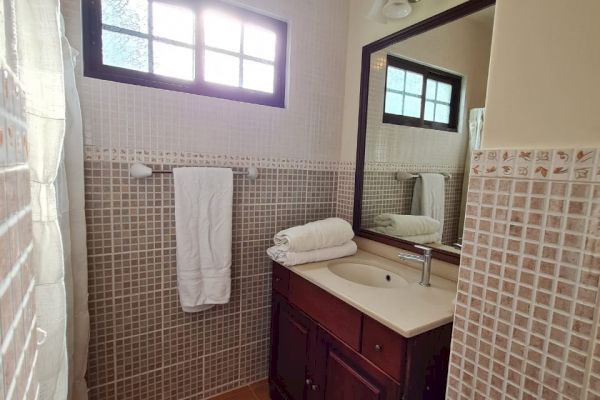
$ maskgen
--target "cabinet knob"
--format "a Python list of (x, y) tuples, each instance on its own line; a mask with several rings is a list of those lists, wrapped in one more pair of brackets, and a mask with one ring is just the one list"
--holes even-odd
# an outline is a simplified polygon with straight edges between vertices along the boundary
[(313, 379), (307, 378), (305, 382), (307, 386), (308, 386), (312, 385), (313, 381), (311, 380)]
[(316, 391), (314, 392), (318, 391), (319, 387), (318, 385), (315, 384), (311, 385), (311, 387), (312, 391)]
[(379, 352), (383, 351), (383, 346), (378, 344), (377, 344), (374, 346), (374, 350), (377, 352)]
[(281, 278), (279, 277), (275, 277), (275, 282), (280, 282), (281, 280)]

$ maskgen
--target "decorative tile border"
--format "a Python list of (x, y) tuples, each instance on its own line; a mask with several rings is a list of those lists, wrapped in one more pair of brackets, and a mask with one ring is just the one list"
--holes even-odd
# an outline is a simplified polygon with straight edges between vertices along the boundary
[(419, 172), (435, 172), (458, 173), (464, 173), (464, 165), (436, 164), (430, 164), (426, 165), (415, 163), (393, 162), (381, 162), (367, 161), (365, 167), (365, 171), (380, 172), (389, 172), (406, 171), (418, 173)]
[[(135, 162), (167, 164), (174, 164), (188, 166), (208, 166), (241, 167), (255, 166), (261, 168), (295, 169), (329, 171), (337, 171), (340, 165), (338, 161), (314, 160), (302, 160), (278, 158), (224, 155), (220, 154), (206, 154), (187, 152), (169, 152), (132, 149), (106, 149), (93, 146), (86, 146), (85, 151), (86, 161), (98, 161)], [(344, 169), (349, 167), (345, 162)]]
[(549, 150), (545, 149), (531, 150), (477, 150), (472, 153), (471, 176), (497, 177), (508, 177), (524, 179), (534, 178), (544, 180), (563, 181), (600, 182), (600, 149), (588, 148), (579, 148), (577, 149), (565, 149)]

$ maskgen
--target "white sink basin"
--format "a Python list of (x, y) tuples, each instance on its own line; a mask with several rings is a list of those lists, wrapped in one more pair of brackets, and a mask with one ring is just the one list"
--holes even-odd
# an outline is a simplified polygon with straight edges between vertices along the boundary
[(331, 272), (339, 277), (352, 282), (366, 286), (382, 288), (398, 288), (407, 285), (408, 281), (401, 276), (385, 269), (370, 265), (354, 262), (332, 262), (328, 264), (328, 268)]

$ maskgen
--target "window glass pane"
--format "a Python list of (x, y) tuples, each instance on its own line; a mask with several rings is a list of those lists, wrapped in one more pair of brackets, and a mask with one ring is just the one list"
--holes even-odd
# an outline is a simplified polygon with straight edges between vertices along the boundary
[(247, 89), (255, 90), (268, 93), (273, 93), (274, 81), (274, 66), (272, 65), (262, 63), (249, 60), (243, 60), (243, 87)]
[(437, 103), (436, 105), (435, 112), (435, 116), (434, 120), (435, 122), (444, 123), (449, 123), (449, 119), (450, 107), (444, 104)]
[(139, 32), (148, 33), (148, 0), (102, 0), (101, 4), (102, 14), (102, 23)]
[(148, 40), (129, 35), (103, 30), (102, 35), (102, 46), (103, 64), (118, 67), (144, 72), (148, 72)]
[(276, 34), (270, 30), (251, 24), (244, 24), (244, 54), (266, 60), (271, 61), (275, 61), (276, 49)]
[(420, 118), (421, 112), (421, 97), (405, 96), (404, 103), (404, 110), (403, 115), (410, 117)]
[(446, 103), (450, 103), (451, 101), (452, 86), (449, 84), (441, 82), (438, 82), (437, 87), (438, 85), (437, 96), (437, 101), (445, 102)]
[(436, 98), (436, 92), (437, 82), (433, 80), (429, 79), (427, 81), (426, 95), (426, 99), (429, 100), (435, 100)]
[(406, 86), (405, 91), (408, 93), (415, 94), (420, 96), (422, 93), (423, 79), (423, 75), (409, 71), (407, 71), (406, 76)]
[(153, 2), (153, 35), (189, 44), (194, 44), (194, 25), (195, 15), (192, 10), (184, 7), (180, 7), (158, 2)]
[(204, 77), (205, 81), (215, 83), (231, 86), (239, 87), (239, 67), (240, 59), (237, 57), (229, 55), (208, 50), (206, 50), (204, 54)]
[(435, 103), (431, 101), (426, 101), (424, 115), (424, 119), (428, 121), (433, 121), (434, 117)]
[(387, 88), (399, 91), (403, 91), (404, 87), (405, 71), (394, 67), (388, 67), (387, 74)]
[(240, 53), (241, 37), (241, 21), (222, 13), (215, 11), (209, 10), (204, 12), (203, 18), (204, 22), (204, 42), (206, 46)]
[(398, 115), (402, 115), (403, 105), (403, 101), (404, 95), (392, 92), (387, 92), (385, 102), (385, 113)]
[(157, 74), (190, 81), (194, 79), (194, 50), (187, 48), (163, 43), (155, 40), (153, 44), (154, 72)]

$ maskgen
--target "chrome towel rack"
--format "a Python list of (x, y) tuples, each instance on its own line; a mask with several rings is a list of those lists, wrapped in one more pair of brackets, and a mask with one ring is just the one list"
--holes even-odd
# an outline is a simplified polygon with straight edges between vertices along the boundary
[[(137, 179), (146, 178), (151, 176), (154, 174), (172, 174), (172, 171), (157, 170), (153, 170), (145, 164), (137, 163), (133, 163), (130, 168), (130, 176)], [(250, 166), (244, 171), (233, 171), (233, 175), (240, 175), (247, 176), (251, 180), (256, 180), (258, 177), (258, 169), (254, 166)]]
[[(413, 173), (402, 171), (400, 171), (395, 173), (395, 180), (399, 181), (403, 180), (407, 180), (416, 179), (420, 177), (421, 176), (417, 173)], [(440, 175), (444, 176), (445, 180), (449, 180), (452, 177), (451, 174), (445, 173), (439, 173)]]

